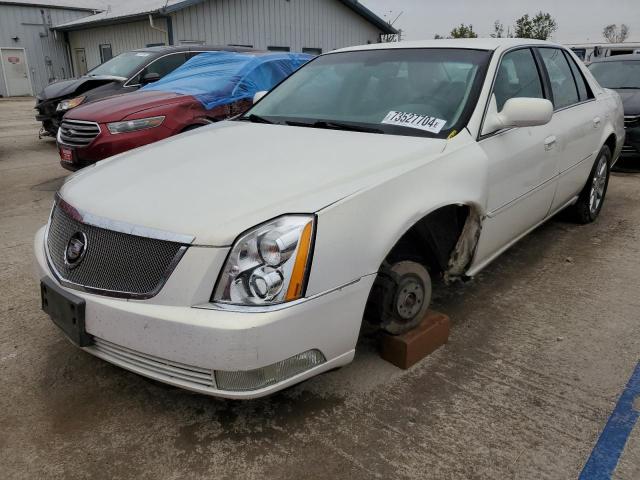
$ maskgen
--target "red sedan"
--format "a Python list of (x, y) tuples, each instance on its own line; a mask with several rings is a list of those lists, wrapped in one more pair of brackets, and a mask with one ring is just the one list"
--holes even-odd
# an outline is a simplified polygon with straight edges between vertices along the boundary
[(69, 111), (64, 117), (56, 139), (63, 168), (74, 171), (103, 159), (198, 127), (243, 113), (251, 105), (253, 97), (258, 91), (269, 90), (312, 57), (302, 54), (276, 53), (246, 53), (211, 52), (198, 55), (161, 80), (135, 92), (111, 97), (83, 105)]

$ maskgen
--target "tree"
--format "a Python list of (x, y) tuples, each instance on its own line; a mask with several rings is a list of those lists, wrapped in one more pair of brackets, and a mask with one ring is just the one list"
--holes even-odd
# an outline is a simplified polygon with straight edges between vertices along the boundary
[(444, 39), (444, 37), (438, 34), (435, 34), (434, 39)]
[(520, 38), (526, 38), (544, 40), (548, 40), (557, 29), (557, 23), (553, 17), (548, 13), (544, 13), (540, 11), (532, 18), (527, 14), (524, 15), (516, 20), (515, 31), (515, 37)]
[(503, 38), (504, 36), (504, 25), (498, 20), (497, 19), (494, 23), (494, 33), (490, 34), (490, 37), (495, 38)]
[(477, 34), (473, 30), (473, 25), (469, 24), (468, 26), (461, 23), (460, 26), (453, 29), (450, 34), (450, 38), (477, 38)]
[(610, 24), (605, 27), (603, 31), (603, 35), (608, 42), (613, 43), (623, 43), (627, 38), (629, 34), (629, 27), (625, 24), (621, 24), (619, 30), (616, 24)]

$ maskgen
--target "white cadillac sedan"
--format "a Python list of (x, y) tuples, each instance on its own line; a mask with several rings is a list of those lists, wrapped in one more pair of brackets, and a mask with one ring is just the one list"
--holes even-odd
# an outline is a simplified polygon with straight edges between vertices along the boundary
[(473, 276), (524, 235), (566, 207), (580, 224), (594, 221), (602, 209), (611, 168), (624, 144), (623, 110), (618, 94), (602, 88), (570, 51), (552, 43), (512, 39), (470, 39), (372, 45), (344, 49), (317, 57), (261, 99), (247, 114), (111, 158), (72, 176), (58, 192), (48, 224), (37, 232), (35, 246), (43, 309), (76, 345), (109, 362), (154, 379), (202, 393), (231, 398), (260, 397), (352, 361), (363, 318), (396, 335), (419, 324), (430, 303), (432, 283)]

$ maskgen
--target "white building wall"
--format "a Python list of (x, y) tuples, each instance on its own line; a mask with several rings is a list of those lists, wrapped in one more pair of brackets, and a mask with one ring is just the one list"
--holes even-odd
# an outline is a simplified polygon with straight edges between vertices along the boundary
[(324, 52), (347, 46), (379, 42), (380, 31), (368, 21), (337, 0), (209, 0), (176, 12), (172, 14), (174, 38), (175, 45), (187, 41), (199, 41), (215, 45), (239, 44), (252, 46), (259, 49), (265, 49), (270, 46), (283, 46), (299, 53), (304, 48), (320, 48)]
[[(0, 4), (0, 47), (7, 48), (25, 48), (33, 92), (36, 94), (52, 81), (72, 77), (70, 65), (67, 60), (66, 47), (62, 33), (51, 32), (50, 27), (93, 14), (90, 11), (5, 4)], [(7, 94), (0, 63), (0, 96), (6, 96)]]
[[(101, 44), (110, 44), (113, 56), (131, 50), (145, 47), (150, 44), (168, 44), (168, 38), (167, 34), (151, 28), (149, 20), (125, 23), (68, 32), (72, 59), (75, 64), (75, 48), (85, 48), (87, 68), (91, 69), (101, 64), (99, 46)], [(155, 27), (166, 31), (166, 20), (162, 18), (154, 18)], [(75, 71), (78, 71), (77, 65), (74, 65)]]

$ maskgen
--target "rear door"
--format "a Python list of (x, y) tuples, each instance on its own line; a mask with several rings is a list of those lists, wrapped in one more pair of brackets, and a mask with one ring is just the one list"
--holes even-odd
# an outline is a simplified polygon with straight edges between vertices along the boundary
[(554, 106), (554, 115), (550, 124), (553, 146), (553, 151), (557, 158), (559, 179), (556, 193), (551, 208), (552, 212), (563, 206), (581, 191), (586, 181), (600, 147), (600, 141), (604, 120), (600, 107), (573, 58), (564, 49), (549, 47), (537, 47), (537, 52), (547, 76)]

